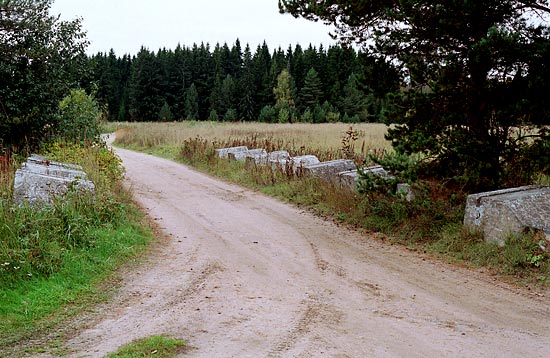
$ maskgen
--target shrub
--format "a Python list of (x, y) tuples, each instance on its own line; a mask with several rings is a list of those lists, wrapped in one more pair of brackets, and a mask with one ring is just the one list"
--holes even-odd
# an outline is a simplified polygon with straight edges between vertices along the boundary
[(99, 141), (101, 112), (97, 103), (91, 95), (87, 95), (83, 89), (71, 90), (71, 93), (59, 103), (59, 121), (58, 130), (60, 138), (70, 141)]

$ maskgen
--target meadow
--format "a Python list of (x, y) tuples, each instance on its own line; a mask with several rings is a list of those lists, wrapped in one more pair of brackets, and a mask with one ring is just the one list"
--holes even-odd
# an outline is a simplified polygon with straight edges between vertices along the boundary
[[(274, 143), (279, 143), (290, 152), (299, 152), (305, 148), (315, 151), (334, 151), (342, 148), (342, 140), (349, 128), (350, 124), (336, 123), (310, 124), (306, 123), (284, 124), (274, 124), (254, 122), (239, 122), (235, 123), (200, 121), (187, 121), (163, 123), (139, 122), (129, 123), (118, 122), (110, 123), (108, 128), (113, 131), (117, 130), (117, 143), (126, 146), (134, 146), (143, 148), (181, 146), (185, 141), (199, 137), (212, 142), (217, 142), (248, 139), (261, 143), (267, 141)], [(360, 123), (351, 125), (353, 129), (357, 134), (354, 149), (357, 154), (365, 154), (371, 151), (391, 150), (391, 145), (384, 137), (387, 131), (387, 126), (379, 123)]]

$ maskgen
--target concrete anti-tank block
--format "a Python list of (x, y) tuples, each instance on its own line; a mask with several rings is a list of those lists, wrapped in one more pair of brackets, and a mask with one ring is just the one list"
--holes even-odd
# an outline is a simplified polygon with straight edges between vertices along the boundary
[(351, 160), (341, 159), (336, 160), (328, 161), (302, 167), (303, 174), (308, 176), (317, 177), (323, 180), (331, 182), (338, 182), (338, 174), (343, 172), (356, 170), (356, 164)]
[(307, 166), (310, 166), (315, 165), (320, 163), (319, 159), (316, 156), (312, 155), (305, 155), (301, 156), (293, 157), (290, 159), (292, 166), (293, 171), (295, 174), (299, 174), (303, 172), (303, 168)]
[(511, 233), (520, 233), (528, 228), (532, 228), (543, 231), (546, 235), (547, 241), (550, 234), (550, 187), (534, 185), (469, 195), (467, 199), (464, 221), (465, 226), (481, 230), (487, 242), (494, 242), (501, 246), (505, 244), (506, 237)]
[(289, 160), (290, 158), (290, 156), (288, 152), (286, 151), (273, 151), (275, 152), (270, 152), (268, 155), (268, 160), (272, 161)]
[(13, 198), (15, 204), (20, 206), (26, 203), (32, 206), (43, 204), (52, 204), (55, 197), (59, 197), (65, 195), (71, 190), (75, 190), (79, 192), (86, 192), (93, 193), (95, 188), (93, 183), (84, 179), (78, 179), (67, 177), (55, 176), (42, 174), (20, 169), (16, 171), (14, 182), (14, 191)]
[(404, 196), (406, 200), (410, 202), (411, 201), (415, 199), (416, 195), (415, 190), (409, 184), (405, 183), (398, 183), (397, 186), (396, 190), (396, 194)]
[(237, 161), (246, 161), (248, 157), (249, 158), (254, 158), (268, 155), (265, 149), (250, 149), (252, 150), (242, 151), (232, 152), (228, 153), (228, 157), (230, 160)]
[(264, 165), (269, 165), (275, 168), (279, 168), (283, 165), (286, 165), (286, 161), (290, 159), (290, 154), (286, 151), (274, 151), (274, 152), (258, 154), (257, 155), (246, 158), (247, 164)]
[[(350, 190), (354, 190), (357, 188), (357, 184), (360, 176), (358, 171), (359, 170), (355, 169), (350, 171), (345, 171), (338, 173), (339, 182), (341, 186)], [(368, 167), (361, 169), (365, 172), (367, 172), (386, 178), (393, 178), (382, 166), (378, 165), (374, 166)]]
[(234, 153), (248, 151), (248, 148), (245, 146), (237, 146), (239, 147), (223, 148), (219, 149), (215, 149), (215, 151), (216, 155), (220, 158), (227, 158), (229, 154), (230, 153)]
[(53, 161), (48, 160), (44, 157), (36, 154), (32, 154), (27, 160), (27, 164), (43, 166), (50, 168), (57, 168), (73, 170), (81, 171), (84, 169), (80, 165), (64, 163)]
[(66, 178), (71, 179), (87, 179), (86, 173), (81, 170), (71, 169), (66, 169), (65, 167), (56, 165), (40, 165), (29, 162), (22, 164), (21, 170), (43, 175), (50, 176), (54, 176)]

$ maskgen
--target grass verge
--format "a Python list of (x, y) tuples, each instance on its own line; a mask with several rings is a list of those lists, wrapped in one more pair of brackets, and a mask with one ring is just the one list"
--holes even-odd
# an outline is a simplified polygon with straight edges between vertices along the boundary
[(121, 348), (117, 351), (108, 355), (109, 358), (140, 358), (144, 357), (167, 358), (174, 358), (185, 346), (185, 342), (181, 340), (176, 339), (163, 336), (153, 336), (137, 340)]
[[(0, 206), (0, 307), (0, 356), (16, 357), (29, 348), (33, 353), (45, 350), (63, 350), (61, 343), (52, 345), (52, 340), (41, 343), (39, 338), (43, 332), (66, 324), (67, 320), (108, 296), (104, 284), (115, 269), (137, 255), (152, 239), (152, 232), (144, 226), (142, 213), (135, 206), (121, 184), (122, 170), (118, 158), (106, 148), (58, 143), (44, 149), (50, 158), (66, 162), (81, 164), (96, 188), (95, 195), (69, 194), (66, 200), (56, 200), (53, 205), (41, 208), (21, 207), (12, 207), (13, 166), (2, 171)], [(36, 345), (28, 345), (33, 340), (37, 341)]]

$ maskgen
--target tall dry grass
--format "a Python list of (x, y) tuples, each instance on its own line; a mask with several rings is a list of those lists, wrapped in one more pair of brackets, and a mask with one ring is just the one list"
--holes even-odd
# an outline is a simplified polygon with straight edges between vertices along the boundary
[[(338, 123), (312, 124), (303, 123), (289, 124), (248, 123), (200, 122), (192, 121), (161, 123), (116, 123), (112, 125), (117, 131), (117, 144), (147, 148), (162, 146), (180, 146), (187, 140), (191, 138), (200, 137), (213, 142), (241, 141), (247, 138), (252, 138), (259, 143), (266, 140), (283, 143), (289, 151), (304, 148), (325, 151), (333, 151), (342, 147), (342, 139), (349, 128), (350, 124)], [(355, 142), (355, 152), (359, 154), (374, 151), (391, 150), (391, 145), (384, 137), (387, 131), (387, 125), (374, 123), (353, 124), (353, 129), (357, 131), (358, 136)]]

